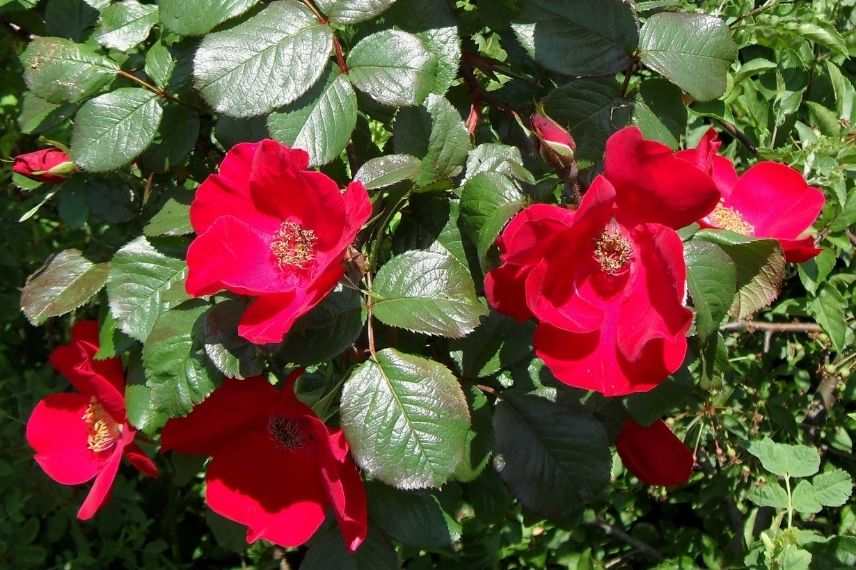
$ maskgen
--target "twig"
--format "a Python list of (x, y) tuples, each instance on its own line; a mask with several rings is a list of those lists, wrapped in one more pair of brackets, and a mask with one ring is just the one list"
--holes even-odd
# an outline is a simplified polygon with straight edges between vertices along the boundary
[(612, 536), (631, 546), (641, 553), (648, 557), (657, 561), (663, 560), (663, 556), (655, 549), (646, 543), (628, 534), (622, 530), (600, 519), (596, 519), (593, 523), (588, 523), (599, 528), (605, 532), (608, 536)]
[[(333, 45), (337, 64), (341, 71), (346, 74), (350, 71), (346, 63), (343, 47), (338, 37), (333, 32)], [(320, 24), (329, 24), (329, 18), (326, 17), (315, 4), (313, 0), (302, 0), (303, 4), (312, 12)]]
[(116, 74), (120, 76), (135, 82), (144, 88), (160, 97), (181, 105), (193, 108), (193, 106), (179, 99), (162, 89), (138, 77), (131, 72), (119, 69)]
[(721, 127), (724, 130), (740, 141), (753, 155), (757, 155), (757, 148), (745, 134), (740, 131), (732, 124), (726, 121), (717, 118), (713, 118)]
[(773, 7), (777, 4), (779, 0), (769, 0), (763, 4), (763, 5), (741, 15), (736, 18), (728, 27), (735, 27), (741, 20), (758, 15), (767, 10)]
[(822, 332), (822, 328), (817, 323), (774, 323), (758, 321), (737, 321), (723, 324), (720, 330), (727, 331), (745, 331), (752, 332), (756, 331), (783, 332), (814, 333)]

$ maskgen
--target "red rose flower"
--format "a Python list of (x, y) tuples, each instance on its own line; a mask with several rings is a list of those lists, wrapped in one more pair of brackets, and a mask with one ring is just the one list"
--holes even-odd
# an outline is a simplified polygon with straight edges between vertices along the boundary
[(326, 508), (332, 506), (348, 549), (354, 552), (365, 539), (367, 532), (366, 495), (357, 468), (349, 457), (349, 447), (341, 430), (331, 430), (306, 406), (297, 400), (293, 392), (293, 385), (300, 371), (290, 376), (279, 391), (261, 377), (244, 380), (228, 380), (187, 417), (170, 420), (162, 433), (162, 449), (213, 457), (206, 472), (206, 502), (211, 509), (220, 515), (248, 527), (247, 541), (251, 543), (261, 538), (284, 547), (298, 546), (307, 542), (324, 522)]
[(89, 520), (103, 504), (109, 493), (123, 457), (146, 476), (157, 476), (158, 470), (154, 463), (133, 442), (136, 433), (127, 422), (124, 398), (124, 375), (121, 362), (118, 358), (95, 360), (94, 356), (98, 349), (98, 329), (96, 321), (80, 321), (72, 328), (72, 342), (54, 349), (50, 357), (51, 364), (72, 383), (78, 393), (58, 393), (49, 395), (38, 403), (27, 422), (26, 437), (30, 447), (36, 452), (35, 460), (50, 478), (63, 485), (79, 485), (94, 479), (94, 484), (76, 516), (82, 520)]
[(319, 172), (307, 171), (308, 155), (303, 150), (289, 148), (275, 141), (265, 140), (260, 142), (239, 144), (228, 152), (217, 174), (209, 176), (197, 190), (190, 212), (191, 222), (198, 236), (190, 246), (187, 256), (189, 271), (186, 288), (191, 296), (205, 296), (224, 290), (255, 298), (242, 316), (238, 330), (241, 336), (256, 344), (280, 342), (296, 320), (317, 305), (335, 286), (342, 276), (345, 251), (371, 213), (371, 205), (363, 184), (353, 181), (343, 193), (332, 179)]
[(53, 183), (64, 181), (65, 176), (74, 170), (74, 166), (69, 156), (64, 152), (55, 148), (47, 148), (35, 152), (19, 155), (14, 158), (13, 171), (24, 176), (44, 182)]
[(719, 195), (710, 176), (660, 143), (644, 140), (637, 127), (620, 130), (607, 141), (604, 176), (597, 177), (576, 211), (549, 205), (535, 205), (525, 209), (512, 220), (498, 240), (501, 265), (486, 276), (485, 287), (488, 300), (496, 309), (521, 320), (534, 317), (539, 323), (535, 336), (535, 351), (560, 381), (572, 386), (615, 396), (650, 390), (682, 365), (687, 347), (685, 336), (693, 316), (685, 306), (686, 274), (682, 242), (674, 229), (688, 225), (714, 208)]
[(681, 156), (710, 170), (721, 194), (721, 200), (712, 212), (698, 221), (703, 227), (724, 229), (759, 238), (774, 238), (778, 240), (787, 260), (793, 262), (807, 261), (823, 251), (815, 246), (814, 238), (807, 235), (823, 208), (826, 200), (822, 191), (808, 185), (800, 173), (787, 165), (767, 161), (757, 163), (739, 176), (731, 161), (717, 154), (721, 144), (712, 128), (704, 136), (696, 149), (684, 151)]
[(685, 484), (691, 476), (694, 460), (692, 451), (672, 433), (663, 421), (659, 420), (647, 427), (641, 425), (630, 419), (626, 419), (617, 438), (616, 447), (623, 463), (640, 481), (649, 485), (678, 486)]

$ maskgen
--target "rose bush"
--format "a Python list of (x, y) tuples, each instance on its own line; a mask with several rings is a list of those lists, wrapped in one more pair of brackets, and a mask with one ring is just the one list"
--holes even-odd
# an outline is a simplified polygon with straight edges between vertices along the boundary
[(0, 531), (0, 567), (393, 569), (466, 568), (847, 568), (856, 565), (852, 479), (854, 298), (854, 2), (555, 0), (0, 0), (2, 67), (3, 224), (0, 399), (4, 400), (0, 484), (7, 523)]

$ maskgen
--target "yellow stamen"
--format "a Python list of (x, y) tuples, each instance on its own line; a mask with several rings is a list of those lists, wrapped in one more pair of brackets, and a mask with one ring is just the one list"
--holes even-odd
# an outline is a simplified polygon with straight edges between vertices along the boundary
[(89, 434), (87, 440), (88, 448), (95, 452), (102, 452), (112, 448), (120, 436), (122, 429), (121, 425), (114, 420), (103, 408), (96, 398), (92, 397), (82, 417), (87, 424), (89, 429)]
[(595, 242), (594, 256), (603, 271), (609, 275), (616, 276), (624, 272), (632, 258), (633, 250), (631, 243), (621, 232), (616, 225), (615, 227), (607, 227), (600, 235)]
[(753, 235), (754, 231), (754, 226), (745, 220), (745, 218), (736, 210), (723, 206), (720, 202), (709, 216), (712, 223), (719, 228), (731, 231), (748, 236)]
[(298, 224), (290, 221), (285, 221), (275, 234), (270, 247), (273, 254), (277, 260), (277, 265), (282, 269), (288, 266), (303, 268), (314, 258), (314, 246), (317, 241), (317, 236), (313, 230), (304, 228)]

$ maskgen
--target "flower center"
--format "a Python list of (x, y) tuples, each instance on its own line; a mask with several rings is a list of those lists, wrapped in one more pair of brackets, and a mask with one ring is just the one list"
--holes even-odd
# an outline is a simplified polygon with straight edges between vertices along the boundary
[(82, 418), (87, 424), (89, 431), (87, 442), (88, 448), (94, 452), (102, 452), (112, 448), (115, 443), (118, 439), (122, 430), (122, 426), (113, 419), (104, 409), (98, 401), (93, 397), (90, 402), (85, 411)]
[(306, 444), (307, 438), (302, 425), (296, 420), (281, 416), (273, 416), (269, 419), (268, 430), (275, 441), (285, 448), (291, 450), (301, 448)]
[(736, 210), (726, 207), (720, 203), (709, 216), (714, 225), (720, 228), (748, 236), (754, 234), (754, 226), (745, 220), (745, 218)]
[(313, 230), (304, 228), (295, 222), (285, 221), (274, 235), (271, 245), (271, 250), (276, 259), (279, 268), (283, 269), (288, 266), (303, 268), (314, 258), (314, 246), (317, 241), (317, 236)]
[(603, 271), (609, 275), (616, 276), (624, 272), (632, 258), (633, 250), (631, 243), (622, 233), (616, 225), (610, 224), (600, 235), (595, 242), (594, 256)]

